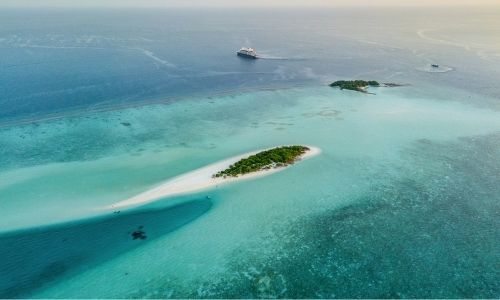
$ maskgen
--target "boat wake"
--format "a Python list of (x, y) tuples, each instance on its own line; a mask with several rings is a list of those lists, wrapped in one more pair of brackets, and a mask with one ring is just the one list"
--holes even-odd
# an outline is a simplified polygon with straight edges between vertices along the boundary
[(265, 55), (259, 55), (258, 57), (259, 59), (272, 60), (278, 60), (295, 61), (301, 61), (306, 60), (306, 58), (302, 58), (298, 57), (297, 58), (283, 57), (267, 55), (263, 54)]
[(417, 67), (416, 70), (429, 73), (445, 73), (450, 72), (454, 70), (454, 68), (447, 66), (445, 66), (433, 67), (432, 63), (428, 65), (420, 67)]

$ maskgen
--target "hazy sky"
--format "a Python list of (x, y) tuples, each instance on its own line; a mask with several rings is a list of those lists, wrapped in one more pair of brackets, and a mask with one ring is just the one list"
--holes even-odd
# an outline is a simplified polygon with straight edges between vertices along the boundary
[(252, 0), (248, 1), (234, 0), (0, 0), (0, 5), (13, 6), (185, 6), (247, 6), (333, 6), (337, 5), (346, 6), (412, 6), (416, 5), (421, 6), (426, 5), (433, 6), (446, 5), (450, 6), (467, 5), (479, 6), (484, 5), (500, 5), (500, 0)]

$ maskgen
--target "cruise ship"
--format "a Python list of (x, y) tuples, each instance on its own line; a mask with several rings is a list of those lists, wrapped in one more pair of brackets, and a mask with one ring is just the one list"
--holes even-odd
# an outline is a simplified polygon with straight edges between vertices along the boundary
[(258, 57), (256, 52), (255, 49), (251, 48), (242, 47), (238, 52), (237, 50), (237, 55), (242, 57), (254, 59), (257, 59)]

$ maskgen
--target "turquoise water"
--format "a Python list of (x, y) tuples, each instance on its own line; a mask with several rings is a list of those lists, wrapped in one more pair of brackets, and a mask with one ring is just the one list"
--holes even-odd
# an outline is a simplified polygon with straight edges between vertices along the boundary
[[(0, 17), (0, 52), (10, 63), (0, 62), (0, 107), (0, 257), (0, 297), (7, 298), (496, 298), (500, 295), (499, 257), (500, 139), (499, 73), (498, 12), (472, 9), (447, 11), (349, 10), (336, 11), (235, 11), (233, 16), (215, 10), (205, 14), (195, 11), (13, 11)], [(322, 148), (322, 154), (273, 175), (162, 200), (114, 214), (104, 207), (149, 189), (170, 178), (235, 155), (285, 144), (307, 144)], [(372, 88), (373, 95), (331, 89), (325, 84), (331, 80), (358, 77), (407, 84), (396, 88)], [(237, 59), (232, 52), (243, 44), (258, 45), (267, 59), (251, 63)], [(435, 61), (454, 70), (443, 73), (422, 72)], [(30, 25), (15, 23), (18, 16), (32, 16)], [(143, 231), (147, 239), (132, 239), (134, 231)], [(89, 28), (82, 26), (91, 15), (95, 23)], [(291, 17), (302, 21), (290, 24)]]
[[(496, 271), (491, 251), (495, 249), (496, 208), (500, 121), (499, 112), (456, 102), (412, 97), (416, 87), (375, 89), (375, 96), (320, 87), (256, 92), (213, 98), (193, 99), (179, 103), (108, 112), (4, 130), (3, 134), (21, 135), (42, 130), (48, 140), (60, 140), (62, 144), (81, 137), (81, 132), (91, 132), (94, 137), (103, 132), (127, 141), (96, 160), (51, 163), (2, 172), (2, 191), (11, 201), (3, 203), (2, 209), (13, 212), (2, 219), (2, 229), (9, 230), (51, 224), (101, 214), (102, 207), (135, 194), (171, 177), (230, 156), (276, 145), (298, 143), (315, 145), (323, 150), (322, 154), (275, 175), (186, 196), (159, 201), (139, 210), (82, 221), (80, 225), (57, 225), (41, 230), (42, 237), (18, 239), (3, 246), (2, 254), (21, 246), (31, 245), (30, 249), (51, 249), (49, 258), (35, 260), (36, 270), (23, 270), (17, 279), (24, 294), (10, 286), (11, 294), (27, 297), (275, 297), (382, 297), (417, 296), (427, 297), (490, 296), (496, 294)], [(131, 240), (129, 233), (143, 225), (149, 239), (143, 241)], [(420, 274), (429, 272), (449, 283), (444, 287)], [(133, 142), (146, 134), (154, 136), (144, 143)], [(484, 278), (472, 281), (477, 275), (477, 267)], [(29, 253), (12, 258), (23, 261)], [(31, 285), (35, 279), (40, 282), (35, 290)], [(437, 259), (443, 268), (433, 269)], [(178, 207), (179, 203), (188, 203), (186, 207)], [(66, 129), (62, 138), (60, 128)]]
[[(443, 140), (465, 136), (494, 133), (500, 123), (497, 112), (453, 103), (401, 96), (411, 92), (412, 88), (381, 89), (373, 96), (333, 90), (327, 87), (251, 93), (208, 99), (194, 99), (170, 105), (160, 105), (95, 114), (90, 116), (17, 127), (3, 132), (18, 147), (28, 147), (27, 151), (37, 150), (50, 151), (56, 155), (60, 148), (62, 156), (80, 151), (88, 154), (86, 148), (93, 147), (93, 151), (98, 152), (101, 145), (106, 151), (106, 156), (93, 160), (50, 163), (7, 171), (2, 174), (2, 194), (11, 201), (3, 203), (3, 209), (14, 212), (3, 218), (1, 228), (9, 230), (30, 225), (50, 224), (70, 220), (80, 215), (97, 214), (102, 207), (134, 195), (168, 178), (225, 158), (258, 149), (284, 144), (298, 143), (316, 145), (324, 150), (324, 156), (333, 156), (339, 159), (361, 157), (374, 160), (398, 159), (402, 149), (412, 142), (422, 139)], [(19, 146), (27, 135), (39, 137)], [(34, 205), (38, 206), (36, 210), (25, 209)], [(109, 150), (106, 144), (117, 145)], [(45, 150), (40, 144), (49, 145)]]

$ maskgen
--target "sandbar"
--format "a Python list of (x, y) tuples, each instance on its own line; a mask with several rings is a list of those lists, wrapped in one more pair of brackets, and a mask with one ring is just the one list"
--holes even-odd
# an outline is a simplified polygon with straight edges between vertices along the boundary
[[(214, 178), (213, 175), (220, 171), (224, 170), (240, 160), (269, 149), (265, 149), (244, 154), (220, 161), (173, 178), (147, 191), (125, 200), (110, 205), (108, 209), (116, 210), (134, 206), (143, 205), (163, 198), (202, 191), (211, 188), (237, 181), (250, 179), (269, 175), (283, 170), (291, 166), (291, 165), (258, 171), (236, 177), (222, 177)], [(300, 157), (296, 162), (321, 154), (321, 149), (313, 146), (305, 146), (310, 149)]]

